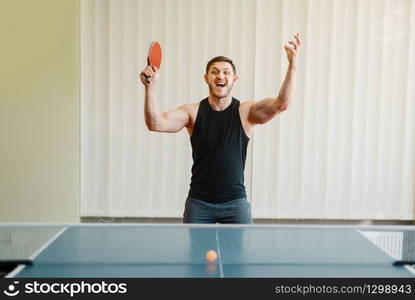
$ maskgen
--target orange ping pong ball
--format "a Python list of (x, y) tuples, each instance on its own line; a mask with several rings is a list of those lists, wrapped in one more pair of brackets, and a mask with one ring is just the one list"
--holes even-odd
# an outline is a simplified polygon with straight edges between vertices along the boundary
[(208, 262), (212, 262), (216, 261), (216, 260), (218, 256), (216, 252), (217, 251), (212, 250), (208, 250), (210, 251), (207, 251), (206, 255), (206, 259)]

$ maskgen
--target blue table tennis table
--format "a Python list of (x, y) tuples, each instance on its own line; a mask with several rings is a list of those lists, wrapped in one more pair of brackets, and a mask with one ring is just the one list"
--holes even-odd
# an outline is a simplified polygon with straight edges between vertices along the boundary
[[(225, 225), (219, 224), (209, 225), (165, 224), (110, 224), (30, 225), (2, 224), (0, 228), (0, 250), (0, 261), (26, 259), (32, 264), (20, 264), (5, 277), (145, 277), (149, 278), (192, 277), (229, 277), (296, 278), (377, 277), (415, 277), (415, 269), (409, 265), (395, 265), (397, 258), (377, 244), (376, 240), (384, 240), (386, 245), (390, 244), (390, 239), (398, 241), (407, 234), (414, 235), (415, 226), (372, 226), (284, 225)], [(205, 253), (211, 249), (217, 251), (218, 259), (213, 263), (206, 262)], [(399, 253), (399, 245), (394, 245), (395, 249)]]

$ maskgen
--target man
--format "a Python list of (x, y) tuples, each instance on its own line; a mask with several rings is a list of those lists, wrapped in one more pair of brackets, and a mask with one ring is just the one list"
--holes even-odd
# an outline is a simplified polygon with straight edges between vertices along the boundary
[[(267, 98), (257, 102), (253, 101), (240, 102), (231, 96), (232, 87), (238, 78), (234, 64), (229, 58), (218, 56), (208, 62), (204, 78), (209, 88), (209, 97), (198, 103), (185, 104), (173, 110), (161, 113), (156, 102), (155, 88), (158, 78), (158, 69), (148, 65), (140, 75), (141, 80), (145, 87), (144, 111), (146, 124), (149, 130), (161, 132), (177, 132), (186, 127), (190, 137), (193, 153), (192, 179), (183, 217), (183, 223), (231, 223), (248, 224), (252, 223), (250, 206), (247, 201), (244, 183), (244, 172), (247, 146), (254, 128), (258, 124), (264, 124), (286, 109), (290, 103), (295, 86), (295, 82), (297, 63), (297, 54), (301, 44), (298, 32), (284, 47), (287, 55), (289, 66), (277, 98)], [(146, 80), (149, 76), (153, 77), (150, 83)]]

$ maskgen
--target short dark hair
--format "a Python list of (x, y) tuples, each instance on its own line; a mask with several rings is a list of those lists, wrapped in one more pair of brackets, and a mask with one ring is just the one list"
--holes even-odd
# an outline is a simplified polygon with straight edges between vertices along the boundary
[(236, 74), (236, 69), (234, 64), (232, 60), (231, 59), (224, 56), (218, 56), (213, 58), (207, 63), (206, 70), (206, 74), (208, 74), (209, 69), (212, 64), (218, 62), (225, 62), (229, 63), (232, 67), (234, 74)]

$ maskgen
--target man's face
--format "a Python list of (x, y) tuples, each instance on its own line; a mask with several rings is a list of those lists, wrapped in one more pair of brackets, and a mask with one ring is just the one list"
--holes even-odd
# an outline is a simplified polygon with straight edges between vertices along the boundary
[(234, 83), (238, 77), (234, 74), (233, 69), (231, 64), (227, 62), (215, 62), (209, 67), (208, 74), (205, 74), (204, 78), (209, 87), (209, 90), (212, 95), (219, 98), (223, 98), (229, 95), (232, 89)]

